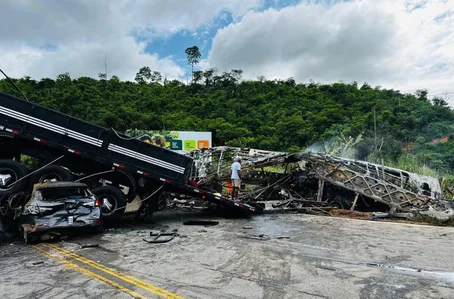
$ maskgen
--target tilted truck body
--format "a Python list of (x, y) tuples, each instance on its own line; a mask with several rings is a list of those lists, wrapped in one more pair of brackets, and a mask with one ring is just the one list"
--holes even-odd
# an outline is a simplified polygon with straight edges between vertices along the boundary
[[(234, 202), (224, 197), (198, 188), (196, 184), (189, 182), (193, 164), (192, 158), (116, 133), (114, 130), (95, 125), (4, 93), (0, 93), (0, 200), (6, 201), (22, 187), (35, 183), (53, 171), (57, 173), (57, 177), (65, 177), (65, 171), (78, 174), (82, 177), (95, 174), (84, 182), (95, 188), (101, 179), (111, 182), (113, 186), (127, 190), (127, 199), (130, 203), (137, 195), (141, 198), (147, 197), (160, 188), (167, 191), (198, 197), (224, 206), (251, 212), (259, 212), (260, 208), (243, 203)], [(17, 164), (22, 154), (37, 158), (42, 166), (54, 161), (51, 165), (42, 169), (18, 182), (28, 170), (21, 169)], [(123, 202), (116, 202), (115, 215), (109, 215), (115, 218), (124, 213)], [(119, 200), (112, 196), (113, 201)], [(157, 198), (159, 193), (151, 198)]]

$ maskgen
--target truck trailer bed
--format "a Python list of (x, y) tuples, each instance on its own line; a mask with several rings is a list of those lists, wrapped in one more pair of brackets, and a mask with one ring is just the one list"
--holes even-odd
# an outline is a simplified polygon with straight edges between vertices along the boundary
[[(142, 177), (164, 183), (184, 194), (194, 196), (232, 208), (250, 212), (258, 212), (262, 209), (245, 203), (234, 202), (225, 197), (200, 189), (189, 184), (189, 180), (193, 159), (184, 155), (131, 138), (125, 135), (119, 134), (112, 129), (105, 128), (70, 116), (4, 93), (0, 93), (0, 138), (13, 139), (20, 152), (32, 156), (40, 155), (39, 151), (53, 153), (55, 154), (47, 159), (49, 160), (57, 155), (65, 155), (65, 159), (73, 159), (79, 163), (87, 163), (102, 166), (103, 170), (113, 168), (125, 172), (134, 177)], [(5, 160), (5, 156), (15, 154), (2, 152), (0, 147), (0, 158)]]

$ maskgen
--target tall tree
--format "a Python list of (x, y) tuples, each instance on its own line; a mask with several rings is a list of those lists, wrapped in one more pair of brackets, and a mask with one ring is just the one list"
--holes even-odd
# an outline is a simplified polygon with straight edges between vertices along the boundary
[(136, 82), (140, 84), (146, 84), (148, 79), (149, 81), (152, 75), (151, 69), (147, 66), (143, 67), (142, 67), (136, 75), (135, 80)]
[(198, 47), (197, 46), (193, 46), (186, 49), (185, 52), (187, 56), (188, 62), (191, 66), (191, 82), (193, 82), (194, 76), (194, 65), (198, 64), (200, 60), (201, 56), (201, 54)]

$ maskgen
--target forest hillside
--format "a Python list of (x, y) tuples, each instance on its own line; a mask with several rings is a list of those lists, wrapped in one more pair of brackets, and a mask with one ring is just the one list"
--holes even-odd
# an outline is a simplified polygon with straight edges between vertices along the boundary
[[(442, 99), (429, 100), (427, 90), (419, 90), (413, 95), (364, 84), (348, 83), (318, 84), (314, 82), (300, 83), (291, 78), (284, 80), (266, 80), (263, 76), (251, 81), (241, 79), (242, 70), (234, 70), (220, 74), (213, 69), (194, 72), (193, 82), (188, 84), (176, 80), (170, 81), (162, 78), (161, 74), (144, 67), (137, 74), (135, 82), (122, 81), (116, 76), (107, 79), (105, 74), (99, 74), (99, 78), (81, 77), (73, 80), (68, 73), (59, 75), (56, 79), (44, 78), (40, 80), (34, 80), (28, 77), (13, 80), (31, 101), (76, 117), (107, 127), (122, 131), (129, 129), (156, 129), (202, 131), (213, 131), (215, 145), (241, 146), (280, 151), (302, 151), (308, 149), (375, 162), (383, 160), (388, 164), (415, 171), (419, 169), (434, 171), (438, 175), (451, 173), (454, 168), (454, 137), (454, 113)], [(18, 91), (4, 78), (0, 83), (0, 91), (19, 96)]]

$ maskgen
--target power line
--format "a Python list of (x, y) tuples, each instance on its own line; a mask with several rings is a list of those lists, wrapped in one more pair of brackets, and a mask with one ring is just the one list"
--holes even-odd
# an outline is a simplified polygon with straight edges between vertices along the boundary
[(29, 101), (25, 94), (22, 91), (14, 82), (4, 71), (0, 69), (0, 71), (14, 87), (19, 91), (26, 101)]
[(454, 90), (453, 92), (447, 92), (436, 94), (433, 95), (429, 94), (430, 97), (433, 97), (443, 95), (447, 95), (454, 94)]

